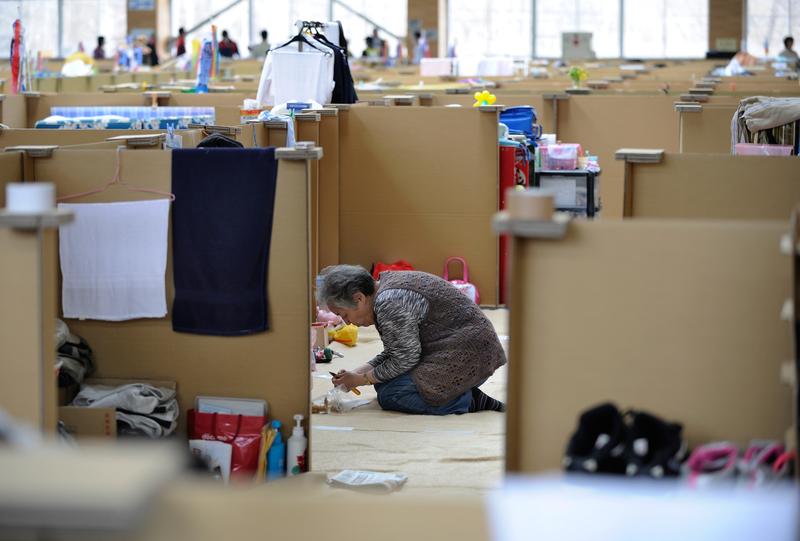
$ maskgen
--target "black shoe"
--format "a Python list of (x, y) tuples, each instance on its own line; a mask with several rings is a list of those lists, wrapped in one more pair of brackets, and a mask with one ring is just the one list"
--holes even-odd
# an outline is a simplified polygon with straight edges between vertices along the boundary
[(563, 463), (566, 471), (596, 473), (624, 473), (626, 464), (624, 458), (625, 444), (627, 440), (627, 430), (621, 414), (613, 403), (605, 403), (583, 412), (580, 416), (578, 426), (569, 441)]
[(625, 473), (629, 476), (648, 476), (653, 478), (674, 477), (680, 474), (680, 466), (686, 456), (686, 445), (682, 438), (682, 424), (667, 422), (647, 412), (632, 411), (625, 414), (629, 426), (625, 455)]

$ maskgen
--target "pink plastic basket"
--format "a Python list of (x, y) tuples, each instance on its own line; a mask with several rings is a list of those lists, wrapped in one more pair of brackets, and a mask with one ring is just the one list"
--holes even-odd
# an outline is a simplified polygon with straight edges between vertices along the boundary
[(773, 145), (763, 144), (741, 143), (735, 143), (735, 154), (740, 155), (775, 156), (790, 156), (793, 147), (788, 145)]
[(578, 144), (557, 144), (546, 146), (547, 151), (543, 155), (543, 167), (547, 170), (573, 170), (577, 169), (578, 158), (581, 153), (581, 146)]

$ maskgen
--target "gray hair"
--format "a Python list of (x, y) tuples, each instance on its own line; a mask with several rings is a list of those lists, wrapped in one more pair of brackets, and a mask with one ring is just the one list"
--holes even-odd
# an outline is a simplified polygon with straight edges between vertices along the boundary
[(352, 297), (359, 292), (367, 296), (372, 296), (375, 291), (375, 283), (369, 272), (364, 267), (353, 265), (334, 265), (322, 270), (316, 279), (317, 293), (317, 300), (320, 305), (326, 307), (332, 304), (338, 307), (351, 309), (357, 307)]

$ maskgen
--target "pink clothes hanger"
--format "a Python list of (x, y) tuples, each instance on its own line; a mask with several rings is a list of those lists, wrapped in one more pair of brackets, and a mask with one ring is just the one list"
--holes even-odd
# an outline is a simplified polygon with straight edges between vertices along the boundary
[(123, 182), (120, 175), (121, 163), (121, 153), (123, 146), (117, 147), (116, 158), (116, 168), (114, 176), (111, 181), (106, 184), (102, 187), (84, 192), (58, 197), (56, 202), (62, 202), (103, 192), (115, 184), (119, 185), (130, 191), (149, 193), (166, 196), (171, 201), (175, 201), (175, 196), (173, 193), (160, 191), (152, 189), (136, 187)]

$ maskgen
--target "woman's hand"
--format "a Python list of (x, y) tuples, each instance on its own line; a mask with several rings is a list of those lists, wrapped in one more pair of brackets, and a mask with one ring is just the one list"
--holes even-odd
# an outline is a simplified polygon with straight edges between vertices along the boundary
[(349, 390), (358, 387), (358, 386), (367, 384), (366, 377), (362, 374), (360, 374), (343, 370), (341, 370), (332, 377), (332, 383), (336, 386), (342, 386)]

